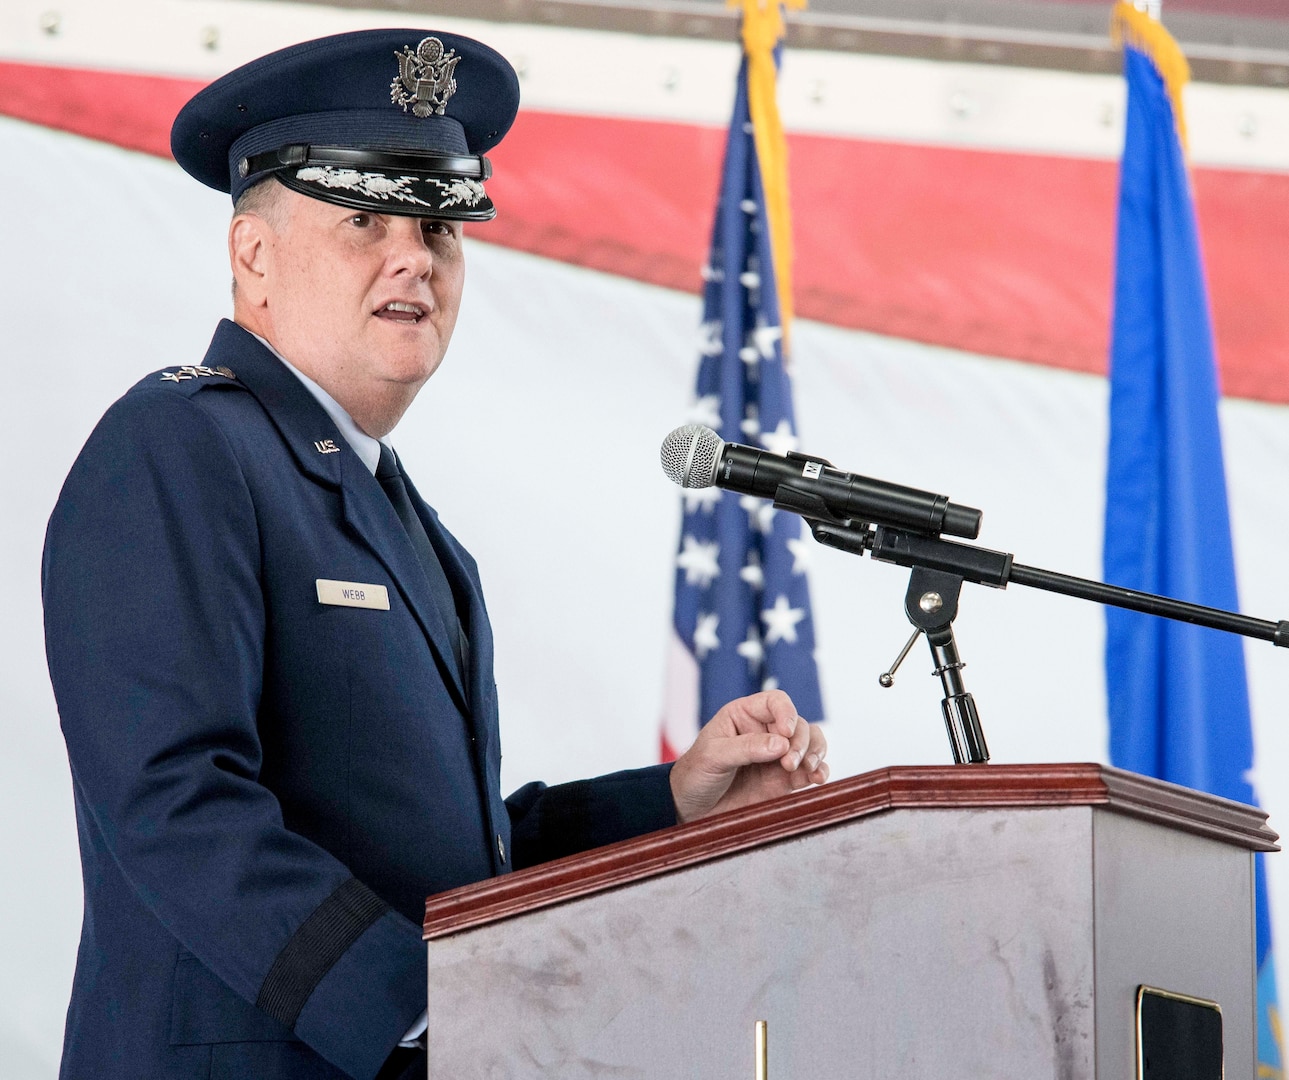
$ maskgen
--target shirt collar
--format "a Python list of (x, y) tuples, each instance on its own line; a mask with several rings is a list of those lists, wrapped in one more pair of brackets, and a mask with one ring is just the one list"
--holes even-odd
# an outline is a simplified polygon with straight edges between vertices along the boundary
[(322, 387), (298, 369), (261, 336), (251, 333), (301, 381), (328, 414), (351, 447), (369, 471), (375, 475), (380, 456), (381, 442), (393, 449), (387, 440), (377, 440), (361, 430), (346, 410)]

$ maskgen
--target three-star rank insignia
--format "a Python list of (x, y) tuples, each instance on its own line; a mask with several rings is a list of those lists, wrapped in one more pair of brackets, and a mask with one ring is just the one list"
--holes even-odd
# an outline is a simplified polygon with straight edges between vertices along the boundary
[(409, 45), (394, 54), (399, 63), (399, 73), (391, 82), (391, 101), (419, 117), (444, 114), (447, 102), (457, 89), (453, 71), (461, 58), (451, 49), (445, 51), (440, 39), (429, 35), (420, 41), (414, 52)]
[(235, 379), (234, 373), (224, 365), (214, 368), (198, 365), (186, 365), (172, 371), (163, 371), (160, 375), (160, 380), (177, 383), (203, 377), (209, 377), (220, 376), (227, 379)]

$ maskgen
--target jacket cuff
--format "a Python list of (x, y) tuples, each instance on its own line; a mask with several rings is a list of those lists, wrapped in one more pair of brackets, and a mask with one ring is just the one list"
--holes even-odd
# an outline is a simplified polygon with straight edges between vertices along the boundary
[(331, 1062), (357, 1080), (373, 1079), (402, 1037), (425, 1008), (427, 985), (427, 960), (419, 926), (388, 908), (357, 937), (325, 974), (302, 1005), (295, 1026), (296, 1034)]

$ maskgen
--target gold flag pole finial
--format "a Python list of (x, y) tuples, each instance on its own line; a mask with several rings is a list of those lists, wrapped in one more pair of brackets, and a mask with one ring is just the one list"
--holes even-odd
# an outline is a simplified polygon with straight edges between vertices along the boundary
[(786, 142), (777, 102), (777, 71), (773, 51), (786, 33), (781, 10), (785, 7), (802, 11), (806, 6), (806, 0), (727, 0), (729, 6), (742, 8), (741, 36), (747, 62), (748, 102), (768, 219), (785, 360), (788, 354), (793, 313), (792, 292), (792, 234), (788, 191)]
[(1183, 149), (1187, 149), (1187, 131), (1183, 107), (1182, 90), (1190, 78), (1190, 69), (1181, 48), (1158, 19), (1159, 0), (1140, 0), (1136, 3), (1125, 0), (1118, 0), (1112, 12), (1111, 25), (1112, 39), (1119, 45), (1128, 44), (1149, 56), (1162, 78), (1172, 105), (1178, 136)]

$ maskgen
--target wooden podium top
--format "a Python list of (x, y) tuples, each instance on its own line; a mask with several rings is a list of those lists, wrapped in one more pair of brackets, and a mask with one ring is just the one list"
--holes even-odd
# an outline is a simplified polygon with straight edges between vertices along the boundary
[(1266, 825), (1267, 814), (1260, 809), (1094, 763), (1042, 765), (891, 766), (786, 797), (590, 851), (428, 897), (423, 928), (423, 939), (430, 940), (682, 868), (893, 809), (1040, 808), (1067, 806), (1095, 806), (1255, 851), (1277, 851), (1278, 835)]

